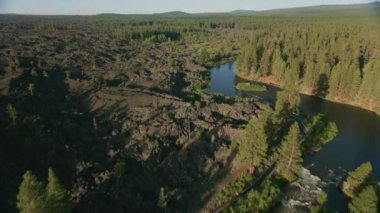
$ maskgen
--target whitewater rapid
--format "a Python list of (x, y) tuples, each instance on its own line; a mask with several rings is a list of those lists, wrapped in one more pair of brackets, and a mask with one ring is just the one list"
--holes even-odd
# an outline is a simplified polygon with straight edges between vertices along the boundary
[(287, 185), (284, 190), (282, 195), (281, 204), (274, 212), (279, 213), (304, 213), (308, 212), (309, 206), (315, 203), (320, 193), (329, 186), (338, 187), (342, 183), (345, 171), (342, 172), (341, 168), (334, 170), (329, 170), (327, 177), (323, 180), (319, 177), (311, 173), (311, 171), (303, 167), (297, 180)]

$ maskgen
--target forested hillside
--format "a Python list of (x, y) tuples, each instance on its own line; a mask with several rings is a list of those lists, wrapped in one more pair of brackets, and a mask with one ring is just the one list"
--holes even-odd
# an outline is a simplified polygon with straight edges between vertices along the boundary
[(380, 32), (378, 16), (367, 10), (361, 10), (363, 15), (354, 18), (353, 14), (359, 14), (358, 10), (354, 13), (341, 11), (335, 16), (333, 12), (328, 16), (319, 18), (312, 16), (302, 18), (295, 15), (290, 17), (269, 17), (253, 21), (255, 28), (253, 35), (244, 41), (242, 53), (238, 59), (238, 76), (276, 84), (283, 86), (287, 84), (297, 84), (302, 92), (346, 103), (354, 104), (375, 111), (380, 111)]

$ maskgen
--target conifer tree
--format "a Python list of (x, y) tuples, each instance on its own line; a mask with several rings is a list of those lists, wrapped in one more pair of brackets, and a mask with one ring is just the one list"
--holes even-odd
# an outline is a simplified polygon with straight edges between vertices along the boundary
[(333, 68), (330, 79), (329, 94), (331, 94), (333, 96), (339, 96), (340, 94), (341, 76), (340, 65), (337, 65), (337, 66)]
[(46, 212), (45, 209), (45, 196), (43, 187), (42, 183), (38, 181), (36, 177), (33, 175), (31, 171), (27, 171), (23, 176), (23, 180), (19, 188), (19, 192), (17, 196), (17, 207), (21, 213), (41, 213)]
[(165, 191), (163, 187), (162, 188), (161, 186), (160, 191), (157, 204), (158, 206), (159, 207), (163, 209), (165, 209), (167, 205), (167, 197), (165, 193)]
[(202, 47), (204, 48), (202, 48), (198, 51), (197, 60), (197, 61), (203, 65), (205, 65), (209, 62), (210, 58), (210, 55), (206, 48)]
[(336, 124), (333, 122), (329, 122), (322, 114), (318, 114), (314, 116), (310, 119), (310, 120), (306, 125), (307, 133), (308, 133), (307, 137), (303, 143), (304, 146), (307, 151), (316, 151), (320, 149), (324, 145), (330, 141), (335, 138), (338, 131)]
[(297, 123), (291, 124), (291, 126), (287, 136), (283, 140), (278, 151), (278, 155), (277, 172), (286, 179), (291, 182), (291, 181), (295, 180), (297, 174), (300, 172), (301, 168), (302, 158), (302, 154), (300, 146), (300, 131)]
[(253, 45), (254, 48), (249, 49), (248, 54), (246, 56), (247, 58), (245, 59), (247, 64), (247, 68), (250, 73), (256, 76), (257, 72), (258, 61), (257, 54), (257, 49), (255, 45)]
[(313, 213), (323, 213), (327, 212), (326, 206), (325, 205), (327, 201), (327, 195), (323, 190), (318, 196), (317, 201), (316, 203), (310, 206), (310, 212)]
[(349, 212), (352, 213), (377, 213), (377, 206), (378, 200), (376, 192), (375, 187), (371, 185), (370, 185), (365, 188), (355, 197), (352, 200), (349, 204)]
[(70, 212), (71, 208), (71, 206), (69, 198), (68, 193), (64, 187), (61, 184), (51, 168), (49, 168), (48, 173), (48, 183), (46, 187), (47, 209), (49, 212), (53, 212), (62, 213)]
[(12, 104), (8, 104), (6, 110), (6, 112), (11, 120), (12, 120), (12, 121), (15, 125), (17, 118), (17, 112), (15, 108), (14, 108)]
[(349, 97), (353, 100), (357, 96), (361, 83), (362, 80), (360, 74), (360, 70), (353, 68), (351, 68), (351, 80), (347, 83), (350, 85), (350, 89), (348, 97)]
[(313, 61), (309, 60), (307, 60), (305, 66), (305, 70), (304, 81), (304, 85), (309, 88), (315, 88), (316, 86), (318, 72), (315, 69), (315, 63)]
[(38, 212), (36, 213), (48, 213), (52, 212), (63, 213), (67, 213), (71, 211), (71, 205), (68, 193), (60, 183), (58, 179), (52, 170), (53, 169), (48, 169), (48, 183), (45, 189), (42, 183), (38, 181), (31, 171), (27, 171), (23, 176), (23, 180), (19, 188), (19, 192), (17, 196), (18, 204), (17, 202), (17, 207), (21, 212), (30, 213)]
[(34, 91), (35, 87), (33, 83), (31, 83), (29, 84), (27, 89), (30, 95), (33, 96), (34, 95)]
[(263, 54), (260, 60), (260, 62), (259, 71), (261, 76), (266, 76), (270, 74), (270, 64), (273, 52), (273, 47), (269, 46), (268, 48)]
[(373, 108), (376, 103), (376, 102), (380, 101), (380, 74), (379, 76), (378, 72), (380, 69), (380, 62), (378, 61), (371, 61), (364, 67), (363, 76), (363, 80), (359, 90), (358, 95), (359, 99), (369, 105), (370, 108)]
[(286, 123), (292, 115), (300, 113), (299, 112), (300, 96), (295, 88), (291, 88), (278, 92), (277, 95), (275, 108), (275, 112), (276, 118), (277, 120), (280, 124), (284, 122)]
[(359, 166), (356, 170), (349, 172), (347, 180), (343, 183), (343, 187), (342, 189), (345, 194), (349, 197), (354, 197), (363, 187), (369, 180), (371, 176), (372, 172), (372, 167), (370, 162), (366, 162)]
[(238, 157), (239, 161), (250, 166), (255, 166), (261, 163), (265, 157), (267, 153), (268, 147), (268, 139), (266, 134), (266, 130), (270, 113), (262, 113), (259, 118), (255, 118), (250, 121), (245, 130), (245, 132), (240, 144), (239, 148)]
[(283, 78), (285, 71), (286, 67), (286, 63), (285, 62), (281, 56), (281, 52), (279, 48), (280, 47), (276, 47), (273, 57), (272, 65), (271, 69), (271, 73), (273, 74), (274, 79), (281, 82), (281, 81)]

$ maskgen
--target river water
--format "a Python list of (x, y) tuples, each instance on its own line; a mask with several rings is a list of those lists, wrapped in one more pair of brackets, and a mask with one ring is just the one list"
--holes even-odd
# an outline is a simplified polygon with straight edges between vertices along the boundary
[[(373, 176), (375, 180), (380, 181), (380, 117), (373, 112), (352, 106), (323, 100), (319, 98), (303, 95), (301, 95), (301, 114), (306, 115), (321, 113), (325, 114), (330, 120), (336, 123), (339, 131), (337, 137), (317, 153), (307, 155), (304, 160), (303, 166), (309, 170), (304, 171), (307, 176), (305, 180), (312, 179), (309, 187), (321, 187), (328, 195), (328, 200), (327, 207), (329, 212), (347, 212), (347, 202), (338, 188), (341, 181), (345, 176), (347, 171), (354, 169), (362, 163), (368, 161), (372, 163), (373, 169)], [(245, 81), (235, 77), (235, 63), (230, 63), (211, 69), (211, 85), (207, 90), (208, 92), (219, 93), (229, 96), (252, 97), (261, 102), (267, 103), (273, 106), (275, 102), (276, 92), (280, 90), (275, 87), (267, 85), (268, 90), (264, 92), (248, 92), (240, 91), (235, 89), (235, 84)], [(288, 198), (288, 202), (301, 206), (305, 204), (299, 201), (305, 196), (302, 192), (297, 193), (292, 193), (292, 197)], [(301, 188), (305, 189), (301, 183)]]

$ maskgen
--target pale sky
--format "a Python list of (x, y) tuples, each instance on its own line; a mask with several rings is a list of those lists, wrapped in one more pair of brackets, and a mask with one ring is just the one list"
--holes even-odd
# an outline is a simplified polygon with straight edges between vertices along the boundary
[(226, 12), (238, 9), (251, 10), (264, 10), (282, 8), (300, 7), (305, 6), (333, 4), (355, 4), (372, 2), (367, 0), (288, 0), (290, 1), (282, 0), (0, 0), (0, 13), (38, 14), (88, 15), (89, 14), (109, 13), (130, 14), (144, 14), (174, 11), (182, 11), (191, 13), (208, 12)]

